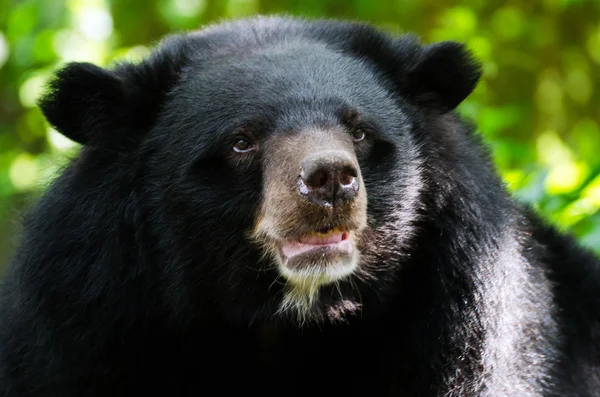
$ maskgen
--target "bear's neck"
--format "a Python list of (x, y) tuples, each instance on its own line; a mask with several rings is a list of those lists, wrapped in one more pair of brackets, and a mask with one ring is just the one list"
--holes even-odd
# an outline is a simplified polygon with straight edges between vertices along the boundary
[[(391, 319), (392, 327), (405, 334), (404, 354), (423, 366), (407, 366), (408, 379), (426, 379), (432, 385), (444, 385), (448, 390), (438, 390), (442, 394), (453, 391), (452, 395), (480, 395), (485, 389), (488, 395), (510, 395), (529, 396), (538, 395), (543, 379), (528, 379), (525, 369), (548, 374), (549, 364), (537, 359), (553, 347), (556, 327), (550, 313), (542, 315), (539, 307), (552, 307), (550, 283), (533, 280), (547, 280), (541, 267), (537, 268), (528, 263), (523, 256), (524, 246), (528, 245), (530, 237), (516, 204), (509, 197), (486, 157), (472, 154), (481, 151), (457, 149), (477, 145), (470, 135), (434, 137), (437, 142), (449, 141), (444, 145), (439, 145), (429, 154), (446, 159), (446, 167), (425, 171), (431, 183), (428, 191), (423, 192), (423, 201), (428, 207), (427, 218), (422, 220), (422, 231), (415, 246), (420, 248), (411, 254), (411, 262), (403, 267), (398, 287), (402, 292), (397, 302), (398, 317)], [(451, 158), (448, 153), (456, 153), (457, 158)], [(427, 360), (415, 359), (427, 355)]]

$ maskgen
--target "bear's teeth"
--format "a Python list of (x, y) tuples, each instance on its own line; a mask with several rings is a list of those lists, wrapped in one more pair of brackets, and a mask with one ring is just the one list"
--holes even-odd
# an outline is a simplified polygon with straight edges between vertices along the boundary
[(303, 244), (312, 245), (320, 245), (335, 244), (340, 242), (347, 238), (347, 234), (344, 232), (335, 229), (325, 234), (317, 233), (312, 233), (308, 235), (300, 237), (299, 241)]

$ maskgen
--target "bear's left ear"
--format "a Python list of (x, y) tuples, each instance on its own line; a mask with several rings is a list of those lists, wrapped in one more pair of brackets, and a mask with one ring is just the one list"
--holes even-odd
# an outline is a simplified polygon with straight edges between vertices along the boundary
[(123, 63), (111, 70), (105, 69), (89, 63), (70, 63), (57, 72), (38, 104), (49, 123), (62, 134), (74, 141), (84, 145), (101, 146), (108, 148), (120, 148), (128, 145), (147, 130), (155, 120), (166, 95), (178, 79), (184, 52), (182, 45), (178, 40), (169, 40), (149, 57), (139, 64)]
[(464, 45), (456, 42), (447, 41), (423, 47), (413, 52), (414, 56), (396, 77), (400, 90), (411, 101), (418, 105), (428, 107), (434, 107), (444, 112), (453, 110), (474, 90), (481, 76), (481, 66), (472, 56)]

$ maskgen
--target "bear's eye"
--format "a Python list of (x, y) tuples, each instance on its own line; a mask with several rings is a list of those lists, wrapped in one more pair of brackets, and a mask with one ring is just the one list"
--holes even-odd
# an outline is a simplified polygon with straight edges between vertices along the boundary
[(353, 140), (354, 142), (358, 142), (362, 141), (365, 137), (365, 133), (363, 129), (359, 128), (355, 128), (353, 131), (352, 136), (353, 134)]
[(251, 151), (255, 149), (255, 144), (248, 139), (244, 138), (241, 138), (237, 140), (233, 146), (233, 150), (236, 152), (241, 153), (246, 153)]

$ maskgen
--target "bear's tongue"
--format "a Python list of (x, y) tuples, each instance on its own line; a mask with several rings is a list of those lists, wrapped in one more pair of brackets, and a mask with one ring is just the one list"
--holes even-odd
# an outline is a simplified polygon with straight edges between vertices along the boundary
[(296, 241), (287, 241), (282, 244), (282, 251), (283, 255), (289, 258), (320, 247), (331, 246), (339, 250), (351, 253), (352, 249), (352, 245), (349, 240), (347, 232), (339, 231), (334, 231), (326, 234), (315, 233), (313, 234), (302, 236)]

